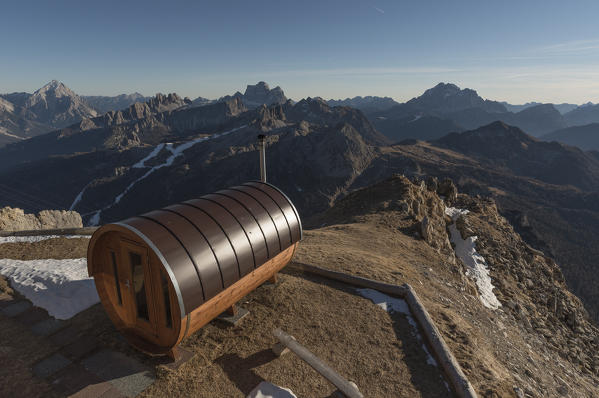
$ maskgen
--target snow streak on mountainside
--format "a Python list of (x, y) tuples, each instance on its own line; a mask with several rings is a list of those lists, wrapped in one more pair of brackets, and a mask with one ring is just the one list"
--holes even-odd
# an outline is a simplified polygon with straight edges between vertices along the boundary
[[(173, 143), (166, 143), (160, 144), (146, 157), (132, 166), (132, 168), (144, 168), (149, 167), (149, 170), (140, 177), (129, 184), (123, 192), (116, 196), (110, 204), (94, 212), (85, 214), (86, 215), (91, 215), (89, 221), (89, 225), (99, 225), (101, 219), (101, 215), (103, 211), (108, 209), (119, 203), (124, 196), (139, 182), (143, 180), (157, 170), (162, 168), (171, 166), (176, 158), (184, 154), (183, 152), (197, 144), (208, 140), (224, 136), (247, 127), (244, 125), (219, 134), (215, 134), (209, 137), (204, 137), (195, 139), (179, 145), (175, 148)], [(168, 156), (164, 162), (158, 165), (150, 167), (145, 165), (145, 163), (160, 154), (163, 148), (170, 152), (170, 156)], [(85, 190), (89, 185), (88, 183), (77, 196), (71, 206), (72, 209), (82, 198)]]

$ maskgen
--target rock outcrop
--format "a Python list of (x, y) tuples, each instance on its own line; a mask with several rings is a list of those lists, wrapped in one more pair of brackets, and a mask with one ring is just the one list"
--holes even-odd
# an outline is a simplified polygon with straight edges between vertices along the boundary
[(467, 215), (461, 216), (456, 225), (463, 237), (477, 236), (476, 245), (477, 250), (487, 261), (495, 287), (494, 292), (506, 311), (514, 317), (528, 333), (542, 336), (563, 360), (571, 362), (579, 367), (581, 371), (590, 374), (599, 374), (599, 362), (596, 354), (599, 341), (599, 330), (592, 322), (580, 299), (569, 291), (560, 268), (552, 259), (525, 243), (507, 220), (500, 215), (495, 204), (492, 200), (460, 195), (455, 205), (470, 211)]
[(0, 210), (0, 231), (38, 230), (68, 228), (79, 228), (83, 226), (81, 216), (76, 211), (52, 210), (44, 210), (36, 214), (26, 214), (23, 210), (18, 208), (5, 207)]

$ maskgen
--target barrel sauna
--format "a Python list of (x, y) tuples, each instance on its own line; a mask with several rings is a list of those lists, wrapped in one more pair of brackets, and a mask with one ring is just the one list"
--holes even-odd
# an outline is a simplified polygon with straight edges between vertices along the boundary
[(301, 221), (292, 201), (280, 190), (267, 182), (250, 182), (118, 222), (104, 225), (93, 234), (88, 247), (88, 274), (93, 277), (101, 302), (113, 323), (133, 346), (149, 354), (177, 356), (177, 346), (183, 338), (190, 335), (231, 307), (243, 297), (274, 276), (290, 261), (302, 236)]

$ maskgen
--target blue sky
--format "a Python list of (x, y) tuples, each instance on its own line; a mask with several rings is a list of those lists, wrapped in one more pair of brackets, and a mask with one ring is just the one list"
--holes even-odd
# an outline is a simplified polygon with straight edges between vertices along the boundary
[(308, 96), (339, 98), (358, 95), (390, 96), (399, 101), (410, 99), (441, 81), (476, 89), (482, 97), (519, 103), (534, 100), (548, 102), (599, 102), (599, 1), (591, 1), (381, 1), (195, 1), (30, 1), (22, 0), (3, 4), (0, 16), (1, 57), (0, 64), (0, 92), (32, 91), (53, 79), (61, 80), (79, 94), (113, 95), (137, 91), (149, 96), (157, 92), (176, 92), (184, 96), (214, 98), (245, 89), (246, 84), (264, 80), (273, 87), (279, 84), (290, 98), (298, 99)]

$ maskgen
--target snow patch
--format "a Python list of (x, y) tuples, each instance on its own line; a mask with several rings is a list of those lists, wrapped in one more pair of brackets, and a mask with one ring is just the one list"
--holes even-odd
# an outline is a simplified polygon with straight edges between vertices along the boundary
[(255, 389), (250, 392), (247, 398), (297, 398), (290, 389), (284, 388), (277, 386), (263, 380)]
[(449, 228), (451, 241), (455, 246), (455, 253), (467, 267), (467, 275), (475, 280), (479, 293), (479, 297), (484, 306), (491, 309), (497, 309), (502, 306), (493, 292), (494, 287), (491, 280), (488, 264), (484, 258), (476, 250), (475, 242), (479, 237), (473, 236), (463, 239), (456, 225), (457, 219), (462, 215), (469, 214), (468, 210), (452, 208), (445, 208), (445, 213), (452, 218), (454, 222)]
[(27, 298), (36, 306), (46, 309), (50, 315), (58, 319), (68, 319), (98, 302), (99, 300), (93, 279), (88, 276), (86, 258), (79, 259), (47, 259), (26, 261), (9, 259), (0, 259), (0, 274), (10, 279), (12, 287)]
[(40, 235), (38, 236), (14, 236), (0, 237), (0, 244), (7, 243), (13, 243), (28, 242), (32, 243), (50, 239), (54, 239), (62, 237), (67, 239), (82, 238), (90, 238), (90, 235)]
[(427, 364), (434, 366), (438, 366), (437, 362), (431, 354), (423, 341), (416, 322), (412, 315), (408, 305), (406, 301), (402, 299), (389, 296), (376, 290), (365, 288), (367, 289), (357, 289), (358, 294), (370, 300), (375, 304), (390, 313), (396, 312), (405, 315), (408, 322), (411, 326), (414, 334), (421, 345), (427, 357)]

